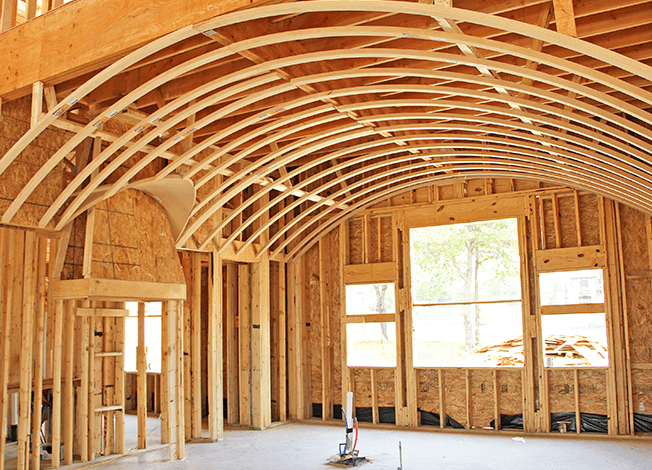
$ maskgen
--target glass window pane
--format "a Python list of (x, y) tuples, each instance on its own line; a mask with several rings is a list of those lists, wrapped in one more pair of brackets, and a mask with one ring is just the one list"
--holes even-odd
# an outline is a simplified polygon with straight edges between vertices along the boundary
[(539, 274), (540, 287), (541, 305), (556, 305), (586, 303), (604, 303), (604, 297), (602, 271), (600, 268), (593, 270), (586, 270), (543, 273)]
[(581, 314), (545, 315), (541, 317), (542, 332), (546, 342), (546, 366), (551, 367), (574, 366), (608, 366), (606, 319), (604, 313), (596, 314)]
[(481, 300), (503, 300), (520, 299), (520, 269), (517, 222), (514, 218), (487, 222), (432, 227), (416, 228), (410, 230), (411, 253), (411, 278), (413, 303), (438, 303)]
[(393, 282), (385, 284), (368, 284), (346, 285), (346, 315), (364, 315), (384, 313), (395, 313), (395, 291)]
[(389, 323), (351, 323), (346, 325), (347, 331), (347, 362), (348, 366), (378, 367), (396, 367), (396, 330), (394, 321)]
[[(414, 362), (415, 367), (474, 366), (522, 365), (523, 361), (522, 332), (522, 313), (520, 301), (510, 303), (419, 307), (413, 307), (413, 340)], [(516, 346), (506, 353), (502, 351), (505, 347), (500, 344), (506, 341), (512, 341)], [(486, 351), (481, 348), (490, 346)]]

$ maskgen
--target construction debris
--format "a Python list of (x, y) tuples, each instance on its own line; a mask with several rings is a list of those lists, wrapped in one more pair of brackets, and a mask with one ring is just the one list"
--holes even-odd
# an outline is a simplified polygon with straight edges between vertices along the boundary
[[(550, 367), (567, 366), (606, 366), (608, 362), (608, 354), (605, 346), (591, 338), (579, 335), (550, 335), (545, 340), (545, 347), (546, 365)], [(475, 349), (472, 353), (486, 355), (486, 362), (501, 366), (518, 366), (524, 364), (522, 336), (498, 344)]]

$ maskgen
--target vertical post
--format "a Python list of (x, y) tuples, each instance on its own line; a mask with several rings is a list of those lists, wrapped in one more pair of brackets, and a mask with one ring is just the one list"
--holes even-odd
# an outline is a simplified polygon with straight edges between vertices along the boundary
[(271, 425), (271, 372), (270, 365), (271, 361), (270, 352), (270, 304), (269, 300), (270, 292), (269, 282), (270, 266), (268, 254), (263, 253), (260, 263), (252, 264), (251, 269), (252, 307), (251, 312), (252, 362), (252, 424), (254, 428), (261, 429)]
[(138, 449), (147, 449), (147, 441), (146, 443), (147, 433), (146, 423), (147, 415), (147, 379), (146, 374), (147, 364), (145, 342), (145, 303), (139, 301), (138, 306), (138, 335), (137, 358), (137, 405), (138, 427)]
[(212, 278), (209, 283), (211, 287), (210, 294), (208, 325), (208, 351), (209, 417), (209, 439), (214, 442), (223, 437), (223, 349), (222, 340), (223, 294), (222, 259), (215, 248), (212, 255)]
[(439, 400), (439, 406), (440, 428), (446, 428), (446, 404), (445, 381), (444, 369), (438, 369), (438, 378)]
[(278, 316), (279, 320), (278, 324), (279, 332), (278, 340), (279, 346), (278, 350), (279, 370), (279, 421), (284, 422), (287, 418), (287, 363), (286, 310), (286, 292), (285, 261), (279, 262), (279, 309)]
[(344, 283), (344, 266), (348, 264), (349, 243), (348, 222), (345, 222), (339, 225), (339, 256), (340, 304), (342, 311), (340, 321), (341, 366), (341, 391), (342, 395), (341, 400), (343, 407), (346, 403), (346, 395), (348, 391), (353, 391), (349, 371), (347, 360), (347, 324), (342, 322), (342, 318), (346, 316), (346, 287)]
[[(34, 337), (34, 381), (33, 404), (32, 429), (32, 466), (34, 470), (39, 470), (40, 466), (40, 438), (43, 380), (44, 349), (45, 315), (45, 309), (46, 295), (45, 291), (46, 263), (46, 259), (47, 239), (38, 237), (38, 266), (36, 287), (37, 291), (36, 314)], [(0, 286), (2, 283), (2, 279), (0, 275)]]
[[(115, 336), (115, 351), (121, 354), (115, 358), (115, 392), (115, 404), (121, 406), (120, 410), (116, 411), (115, 416), (115, 449), (116, 453), (121, 454), (125, 452), (125, 420), (124, 416), (125, 404), (124, 365), (125, 320), (124, 317), (116, 317)], [(118, 304), (118, 308), (125, 308), (124, 302)]]
[[(89, 347), (88, 358), (89, 362), (88, 373), (88, 460), (94, 460), (96, 450), (96, 440), (95, 436), (97, 432), (97, 415), (95, 411), (95, 383), (96, 379), (95, 362), (95, 325), (96, 321), (94, 315), (89, 317), (89, 332), (88, 341)], [(91, 306), (95, 308), (95, 302), (91, 302)]]
[(248, 426), (252, 425), (251, 398), (251, 344), (250, 327), (251, 323), (250, 314), (250, 304), (252, 295), (250, 289), (250, 265), (244, 264), (238, 266), (239, 308), (239, 321), (238, 325), (239, 345), (239, 391), (240, 395), (239, 406), (240, 417), (239, 420), (241, 425)]
[(176, 309), (177, 315), (176, 319), (177, 331), (181, 334), (177, 334), (176, 357), (177, 370), (176, 379), (177, 400), (175, 400), (177, 404), (176, 411), (176, 436), (177, 458), (180, 460), (185, 458), (185, 427), (183, 424), (185, 421), (185, 409), (184, 405), (185, 401), (185, 392), (184, 385), (185, 381), (183, 365), (184, 337), (181, 333), (183, 322), (183, 307), (184, 301), (179, 301)]
[(31, 398), (32, 386), (32, 359), (35, 295), (33, 287), (34, 277), (34, 257), (36, 236), (34, 232), (25, 232), (25, 241), (23, 281), (22, 323), (20, 357), (20, 382), (19, 405), (18, 440), (18, 469), (28, 468), (29, 464), (28, 456), (29, 452), (29, 446), (28, 437), (30, 425)]
[[(90, 378), (89, 374), (90, 368), (89, 356), (90, 342), (90, 327), (91, 317), (83, 316), (81, 319), (81, 326), (82, 330), (80, 334), (81, 341), (80, 345), (81, 357), (81, 378), (79, 400), (80, 418), (79, 427), (82, 429), (80, 446), (81, 450), (81, 461), (86, 463), (89, 459), (89, 435), (88, 430), (90, 429), (89, 420), (89, 395)], [(84, 307), (89, 307), (90, 302), (84, 300)]]
[(0, 332), (0, 359), (2, 366), (0, 370), (0, 470), (4, 470), (5, 458), (5, 447), (7, 427), (8, 384), (10, 348), (11, 318), (13, 295), (11, 287), (14, 274), (15, 257), (14, 242), (16, 230), (0, 228), (0, 270), (0, 313), (2, 320)]
[(161, 425), (161, 444), (171, 444), (170, 436), (169, 393), (169, 389), (171, 381), (170, 376), (169, 352), (168, 347), (170, 342), (168, 330), (170, 302), (163, 302), (161, 307), (162, 317), (161, 325), (162, 329), (161, 334), (161, 382), (160, 386), (161, 400), (162, 405), (160, 413)]
[(329, 289), (329, 280), (328, 271), (325, 266), (330, 254), (328, 238), (324, 237), (318, 241), (319, 257), (320, 317), (321, 331), (321, 362), (322, 384), (322, 420), (328, 420), (332, 419), (333, 411), (332, 385), (332, 366), (330, 340), (330, 302), (326, 301)]
[(238, 266), (233, 263), (226, 264), (226, 280), (227, 286), (226, 311), (224, 316), (226, 324), (226, 330), (225, 337), (227, 342), (226, 349), (226, 355), (227, 400), (228, 423), (237, 423), (239, 419), (239, 392), (238, 387), (239, 373), (238, 350), (238, 329), (236, 323), (238, 316)]
[(65, 343), (65, 379), (63, 393), (63, 414), (64, 420), (63, 424), (64, 460), (65, 465), (73, 464), (74, 405), (73, 383), (74, 375), (74, 341), (76, 309), (76, 300), (67, 300), (64, 317), (66, 318)]
[[(192, 269), (191, 276), (192, 284), (191, 315), (191, 334), (192, 388), (192, 423), (191, 438), (201, 438), (202, 420), (201, 369), (201, 257), (202, 253), (192, 253)], [(218, 383), (209, 381), (209, 388)], [(209, 344), (211, 340), (211, 334), (209, 329)], [(221, 291), (221, 285), (217, 290)], [(221, 314), (221, 308), (217, 311)]]
[(493, 373), (493, 381), (494, 403), (494, 419), (495, 425), (494, 429), (497, 431), (500, 430), (501, 425), (500, 406), (500, 396), (498, 370), (494, 368)]
[(167, 356), (167, 372), (166, 376), (168, 397), (167, 404), (168, 409), (167, 413), (169, 446), (169, 456), (170, 460), (182, 459), (185, 453), (185, 439), (183, 422), (184, 414), (184, 409), (182, 387), (181, 381), (183, 377), (181, 368), (180, 341), (181, 334), (179, 328), (182, 316), (178, 301), (168, 301), (168, 307), (163, 314), (163, 323), (167, 338), (164, 356)]
[(52, 414), (52, 451), (51, 456), (52, 468), (59, 468), (60, 460), (61, 424), (61, 392), (62, 362), (62, 344), (63, 322), (63, 301), (59, 299), (55, 300), (54, 319), (54, 340), (53, 363)]

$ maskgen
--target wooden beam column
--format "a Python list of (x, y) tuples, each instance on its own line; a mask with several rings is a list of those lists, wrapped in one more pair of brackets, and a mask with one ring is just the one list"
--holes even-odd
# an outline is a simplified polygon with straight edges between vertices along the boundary
[(208, 372), (208, 393), (209, 439), (214, 442), (223, 437), (223, 351), (222, 332), (223, 310), (223, 289), (222, 260), (214, 246), (212, 261), (212, 277), (210, 284), (210, 294), (208, 324), (208, 356), (207, 360)]
[(271, 360), (270, 353), (270, 292), (269, 283), (270, 267), (268, 253), (263, 253), (260, 263), (251, 264), (251, 296), (252, 300), (251, 317), (251, 331), (252, 353), (251, 363), (252, 385), (252, 427), (261, 429), (271, 425), (271, 377), (270, 364)]
[(238, 265), (229, 262), (226, 266), (226, 311), (224, 315), (226, 330), (225, 334), (226, 344), (226, 358), (227, 365), (226, 369), (227, 403), (227, 422), (232, 425), (239, 422), (239, 395), (238, 382), (239, 378), (238, 329), (237, 323), (238, 317)]
[(168, 308), (163, 308), (163, 318), (162, 327), (165, 332), (164, 356), (166, 363), (167, 401), (163, 406), (167, 406), (167, 414), (169, 445), (169, 460), (178, 460), (184, 458), (185, 453), (184, 410), (182, 387), (183, 387), (183, 376), (180, 357), (180, 337), (182, 333), (179, 328), (182, 314), (179, 307), (179, 301), (168, 301)]
[[(201, 368), (201, 261), (202, 253), (191, 253), (192, 262), (191, 279), (192, 286), (191, 311), (191, 342), (190, 346), (191, 354), (191, 377), (187, 377), (188, 380), (192, 379), (191, 388), (191, 404), (192, 422), (190, 438), (201, 438), (202, 420)], [(208, 337), (209, 347), (218, 340), (212, 336), (216, 329), (209, 329), (209, 335)], [(218, 387), (218, 381), (209, 381), (208, 383)], [(217, 377), (213, 377), (218, 380), (221, 387), (221, 380)], [(221, 333), (218, 338), (221, 344)], [(209, 352), (209, 359), (213, 357)], [(221, 308), (217, 311), (221, 314)], [(219, 350), (221, 356), (221, 347)], [(220, 289), (216, 290), (221, 293)], [(212, 314), (209, 319), (213, 318)]]
[(147, 414), (147, 378), (146, 373), (147, 365), (145, 341), (145, 303), (139, 301), (138, 306), (138, 335), (137, 358), (137, 406), (138, 428), (138, 449), (147, 449), (147, 428), (146, 424)]

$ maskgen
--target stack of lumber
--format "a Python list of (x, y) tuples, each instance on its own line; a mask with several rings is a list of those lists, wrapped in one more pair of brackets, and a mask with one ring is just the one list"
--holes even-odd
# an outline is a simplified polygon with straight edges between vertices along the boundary
[[(608, 354), (605, 345), (588, 337), (579, 335), (550, 335), (545, 340), (545, 356), (552, 359), (551, 366), (606, 366)], [(481, 354), (486, 356), (486, 362), (501, 366), (516, 366), (524, 364), (523, 345), (522, 336), (498, 344), (475, 349), (473, 354)]]

